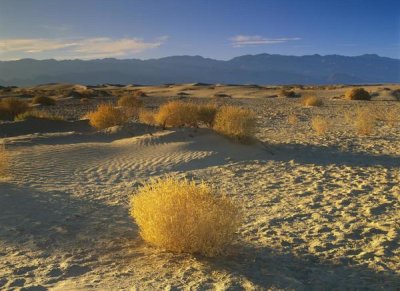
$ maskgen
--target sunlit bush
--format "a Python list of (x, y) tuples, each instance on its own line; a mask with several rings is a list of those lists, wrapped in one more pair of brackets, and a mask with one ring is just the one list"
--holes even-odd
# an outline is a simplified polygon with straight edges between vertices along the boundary
[(326, 134), (329, 128), (329, 123), (326, 119), (321, 116), (316, 116), (312, 118), (311, 123), (312, 128), (313, 128), (318, 135), (321, 135)]
[(301, 104), (305, 106), (322, 106), (323, 104), (323, 100), (315, 96), (306, 96), (301, 99)]
[(194, 104), (178, 101), (172, 101), (165, 104), (161, 105), (158, 111), (155, 115), (155, 119), (156, 123), (164, 128), (168, 127), (168, 126), (172, 127), (185, 126), (198, 126), (198, 115), (197, 106)]
[(111, 104), (100, 104), (95, 111), (87, 113), (84, 118), (88, 118), (90, 125), (98, 129), (103, 129), (114, 126), (123, 124), (127, 121), (127, 117), (120, 109), (116, 108)]
[(196, 185), (194, 181), (182, 180), (168, 177), (163, 179), (155, 179), (146, 184), (133, 196), (131, 206), (131, 215), (139, 226), (140, 234), (144, 240), (155, 246), (169, 251), (176, 252), (198, 253), (208, 256), (213, 256), (221, 253), (228, 244), (232, 241), (241, 221), (240, 210), (226, 197), (221, 197), (211, 188), (203, 183)]
[(222, 106), (217, 112), (214, 123), (213, 129), (218, 132), (224, 135), (235, 139), (241, 142), (247, 143), (252, 140), (255, 132), (256, 120), (255, 114), (253, 111), (234, 106)]

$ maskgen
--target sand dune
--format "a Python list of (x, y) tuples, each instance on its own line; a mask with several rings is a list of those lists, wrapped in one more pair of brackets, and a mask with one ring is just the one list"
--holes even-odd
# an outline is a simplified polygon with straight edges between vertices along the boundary
[[(346, 105), (331, 100), (322, 108), (301, 108), (289, 99), (257, 99), (241, 103), (258, 110), (260, 131), (256, 135), (265, 144), (239, 145), (206, 129), (174, 129), (163, 131), (137, 124), (99, 132), (85, 130), (82, 122), (54, 126), (53, 131), (37, 130), (33, 127), (8, 132), (7, 143), (12, 157), (11, 174), (0, 182), (0, 288), (39, 287), (57, 290), (124, 289), (135, 287), (141, 290), (186, 288), (201, 289), (293, 289), (298, 290), (321, 289), (376, 289), (395, 290), (400, 284), (399, 246), (400, 196), (400, 135), (398, 127), (391, 128), (382, 125), (372, 137), (358, 137), (339, 122), (341, 130), (321, 138), (310, 131), (307, 117), (316, 112), (335, 118)], [(209, 182), (223, 191), (245, 210), (245, 223), (240, 229), (237, 239), (224, 256), (213, 259), (183, 254), (178, 255), (157, 250), (142, 242), (135, 224), (128, 215), (129, 197), (148, 178), (171, 173)], [(285, 118), (291, 110), (297, 110), (300, 120), (295, 127), (288, 126)], [(1, 129), (20, 125), (2, 124)]]

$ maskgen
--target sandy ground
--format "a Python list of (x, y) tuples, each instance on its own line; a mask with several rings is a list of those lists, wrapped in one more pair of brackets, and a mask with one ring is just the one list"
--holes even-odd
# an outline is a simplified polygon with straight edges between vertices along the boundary
[[(256, 136), (266, 144), (244, 145), (235, 144), (207, 129), (175, 129), (160, 131), (136, 124), (107, 133), (90, 131), (82, 122), (65, 125), (50, 122), (37, 128), (27, 122), (17, 124), (0, 124), (0, 132), (7, 136), (8, 148), (13, 158), (10, 174), (0, 181), (0, 290), (85, 290), (152, 289), (283, 290), (397, 290), (400, 285), (400, 232), (400, 123), (391, 126), (380, 120), (371, 136), (358, 136), (343, 116), (361, 106), (384, 112), (388, 108), (400, 108), (400, 102), (378, 100), (366, 102), (331, 99), (342, 92), (321, 90), (316, 93), (326, 101), (321, 108), (302, 107), (296, 99), (270, 97), (272, 93), (252, 96), (251, 91), (260, 89), (243, 87), (222, 89), (235, 97), (217, 101), (247, 106), (257, 111), (259, 129)], [(129, 198), (138, 186), (149, 178), (169, 173), (212, 183), (245, 209), (245, 221), (234, 243), (222, 257), (213, 258), (163, 252), (145, 244), (139, 237), (137, 227), (128, 214)], [(310, 127), (310, 118), (320, 114), (331, 121), (330, 131), (324, 136), (317, 136)], [(149, 97), (151, 106), (183, 89), (172, 87), (176, 91)], [(291, 114), (297, 114), (299, 122), (291, 126), (286, 119)], [(146, 92), (166, 90), (158, 87), (148, 87)]]

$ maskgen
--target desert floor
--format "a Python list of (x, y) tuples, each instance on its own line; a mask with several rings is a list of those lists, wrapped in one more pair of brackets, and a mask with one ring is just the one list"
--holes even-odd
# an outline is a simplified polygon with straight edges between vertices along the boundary
[[(147, 107), (155, 107), (167, 100), (178, 99), (239, 105), (256, 110), (258, 118), (257, 144), (239, 145), (207, 129), (176, 128), (164, 131), (134, 122), (127, 126), (96, 132), (85, 121), (77, 120), (84, 112), (105, 100), (112, 101), (116, 97), (94, 98), (84, 105), (74, 98), (58, 96), (58, 105), (43, 109), (67, 116), (71, 121), (54, 121), (32, 120), (0, 124), (0, 142), (5, 141), (11, 156), (11, 165), (8, 175), (0, 180), (0, 289), (43, 290), (108, 290), (127, 289), (152, 290), (156, 289), (281, 290), (346, 290), (398, 290), (400, 283), (400, 121), (384, 122), (387, 110), (400, 110), (400, 102), (393, 99), (383, 88), (388, 86), (370, 86), (365, 88), (379, 94), (370, 101), (347, 101), (340, 98), (346, 88), (296, 88), (296, 92), (304, 95), (313, 94), (323, 98), (324, 104), (320, 107), (304, 107), (297, 98), (276, 97), (279, 87), (186, 84), (153, 87), (129, 87), (106, 86), (112, 97), (139, 88), (149, 96), (142, 99)], [(223, 256), (213, 258), (164, 252), (147, 245), (140, 238), (137, 227), (129, 215), (129, 198), (145, 180), (166, 174), (172, 174), (210, 183), (229, 196), (244, 209), (245, 219), (236, 240)], [(368, 136), (358, 135), (353, 125), (354, 114), (359, 107), (369, 108), (379, 116), (372, 134)], [(321, 115), (329, 121), (329, 131), (324, 135), (317, 135), (310, 126), (311, 117)], [(47, 85), (26, 90), (63, 90), (62, 85)], [(294, 114), (298, 121), (290, 123), (287, 118)], [(229, 97), (211, 97), (222, 92)], [(393, 89), (400, 85), (389, 85)]]

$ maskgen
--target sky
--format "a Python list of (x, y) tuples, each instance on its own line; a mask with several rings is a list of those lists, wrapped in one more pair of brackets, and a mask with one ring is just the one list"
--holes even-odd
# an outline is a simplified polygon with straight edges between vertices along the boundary
[(46, 59), (82, 59), (113, 58), (125, 59), (130, 58), (146, 59), (180, 55), (194, 55), (223, 60), (227, 60), (240, 55), (265, 53), (286, 55), (337, 54), (351, 56), (366, 54), (373, 54), (400, 59), (400, 1), (391, 0), (183, 0), (0, 0), (0, 60), (14, 60), (23, 58)]

